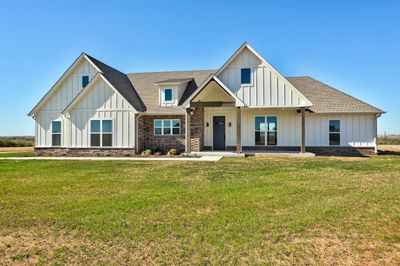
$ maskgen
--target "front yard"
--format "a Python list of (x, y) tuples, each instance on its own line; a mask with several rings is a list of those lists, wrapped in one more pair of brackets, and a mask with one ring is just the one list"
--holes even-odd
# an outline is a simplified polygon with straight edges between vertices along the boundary
[(0, 161), (0, 264), (28, 263), (85, 264), (274, 264), (400, 264), (400, 156), (387, 156), (366, 158), (252, 158), (224, 159), (218, 162), (76, 161)]

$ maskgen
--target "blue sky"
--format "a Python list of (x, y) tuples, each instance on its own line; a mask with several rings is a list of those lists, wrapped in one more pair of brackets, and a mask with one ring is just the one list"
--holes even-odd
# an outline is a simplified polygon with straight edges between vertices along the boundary
[(243, 42), (247, 41), (263, 56), (285, 76), (309, 75), (387, 111), (378, 121), (379, 132), (400, 133), (400, 1), (376, 0), (372, 1), (169, 1), (35, 1), (0, 0), (0, 135), (34, 135), (34, 121), (26, 115), (62, 74), (81, 52), (86, 52), (124, 72), (134, 72), (197, 69), (211, 69), (220, 67)]

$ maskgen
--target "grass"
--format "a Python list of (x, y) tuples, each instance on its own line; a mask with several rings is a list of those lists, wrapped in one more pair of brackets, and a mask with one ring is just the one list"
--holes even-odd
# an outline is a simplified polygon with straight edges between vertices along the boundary
[(0, 161), (0, 265), (17, 262), (37, 264), (245, 264), (400, 264), (400, 156), (375, 156), (368, 158), (298, 158), (231, 158), (216, 162), (82, 161)]

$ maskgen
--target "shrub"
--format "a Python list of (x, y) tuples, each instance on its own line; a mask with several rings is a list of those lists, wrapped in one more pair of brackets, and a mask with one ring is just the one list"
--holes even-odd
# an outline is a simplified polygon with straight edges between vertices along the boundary
[(176, 155), (177, 154), (177, 150), (174, 148), (172, 148), (168, 151), (168, 155)]
[(0, 147), (26, 147), (33, 146), (33, 143), (25, 141), (19, 141), (7, 139), (0, 139)]
[(145, 155), (150, 156), (148, 155), (152, 155), (152, 150), (150, 149), (146, 149), (145, 151)]

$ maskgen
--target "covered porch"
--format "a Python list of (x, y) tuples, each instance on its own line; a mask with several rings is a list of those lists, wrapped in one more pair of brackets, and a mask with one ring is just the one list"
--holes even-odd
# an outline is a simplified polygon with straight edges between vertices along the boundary
[[(187, 154), (210, 153), (226, 153), (228, 157), (232, 154), (250, 155), (261, 154), (279, 155), (305, 153), (305, 123), (306, 107), (294, 108), (249, 108), (234, 94), (215, 76), (210, 76), (186, 102), (185, 109), (185, 151)], [(275, 144), (268, 140), (275, 135)], [(275, 128), (271, 131), (264, 129), (268, 127)], [(271, 117), (275, 117), (274, 120), (269, 121)], [(257, 119), (262, 121), (257, 124)], [(290, 132), (290, 136), (286, 136)]]

